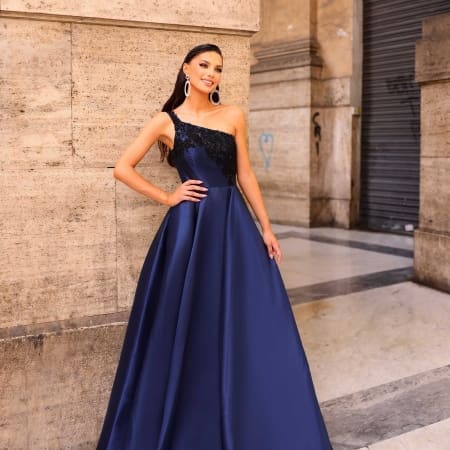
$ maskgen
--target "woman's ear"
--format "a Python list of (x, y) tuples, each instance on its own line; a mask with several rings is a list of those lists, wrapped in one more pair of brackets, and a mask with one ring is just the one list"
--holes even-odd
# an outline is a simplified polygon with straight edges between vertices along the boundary
[(182, 68), (182, 70), (185, 76), (188, 72), (188, 69), (189, 65), (187, 63), (183, 63)]

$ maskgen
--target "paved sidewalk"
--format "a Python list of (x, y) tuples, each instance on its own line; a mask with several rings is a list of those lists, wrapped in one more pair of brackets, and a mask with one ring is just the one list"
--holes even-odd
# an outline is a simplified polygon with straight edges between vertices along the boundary
[(330, 228), (307, 228), (273, 225), (283, 252), (283, 259), (280, 266), (310, 365), (317, 393), (331, 437), (334, 450), (355, 449), (388, 450), (450, 450), (450, 295), (412, 282), (413, 250), (413, 237), (392, 234)]

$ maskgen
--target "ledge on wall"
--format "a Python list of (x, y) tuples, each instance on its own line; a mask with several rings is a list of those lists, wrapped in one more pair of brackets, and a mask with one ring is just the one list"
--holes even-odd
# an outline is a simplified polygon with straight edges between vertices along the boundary
[(307, 66), (314, 66), (321, 67), (323, 63), (321, 58), (318, 54), (319, 44), (315, 39), (299, 39), (291, 41), (283, 41), (273, 42), (269, 44), (262, 45), (254, 51), (254, 55), (257, 60), (256, 64), (252, 65), (251, 69), (251, 73), (257, 73), (275, 70)]

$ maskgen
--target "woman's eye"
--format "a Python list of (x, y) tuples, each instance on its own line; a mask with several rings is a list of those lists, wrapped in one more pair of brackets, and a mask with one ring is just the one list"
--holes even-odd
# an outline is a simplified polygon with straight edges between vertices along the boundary
[(200, 66), (206, 68), (207, 68), (207, 64), (205, 63), (200, 63)]
[(217, 72), (221, 73), (222, 71), (222, 69), (220, 68), (215, 69), (217, 70)]

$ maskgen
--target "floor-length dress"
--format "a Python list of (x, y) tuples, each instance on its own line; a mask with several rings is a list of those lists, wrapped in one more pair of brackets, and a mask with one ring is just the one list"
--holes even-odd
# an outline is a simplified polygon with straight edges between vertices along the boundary
[(121, 353), (97, 449), (106, 450), (327, 450), (332, 448), (317, 400), (308, 364), (276, 260), (268, 257), (267, 248), (236, 184), (236, 145), (233, 134), (184, 122), (172, 110), (169, 114), (175, 125), (175, 142), (169, 156), (182, 181), (199, 178), (208, 189), (207, 194), (200, 202), (184, 201), (169, 208), (151, 244), (140, 273)]

